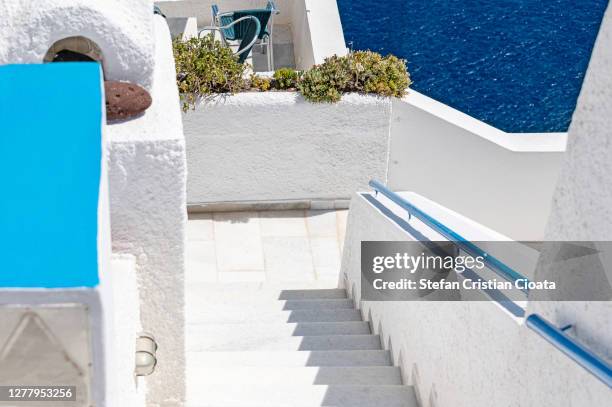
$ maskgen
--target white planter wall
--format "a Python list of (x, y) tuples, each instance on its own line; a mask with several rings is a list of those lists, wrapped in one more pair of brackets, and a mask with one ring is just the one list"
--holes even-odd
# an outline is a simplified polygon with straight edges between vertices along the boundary
[(354, 94), (346, 95), (338, 104), (311, 104), (294, 92), (269, 92), (265, 93), (244, 93), (204, 102), (182, 116), (187, 147), (188, 177), (187, 192), (189, 204), (217, 202), (336, 199), (349, 199), (354, 191), (365, 188), (371, 178), (386, 179), (391, 103), (389, 99)]
[(389, 185), (392, 189), (416, 192), (516, 240), (541, 240), (544, 235), (545, 224), (549, 214), (553, 191), (565, 147), (566, 135), (562, 133), (536, 134), (511, 134), (503, 132), (416, 92), (412, 90), (403, 100), (394, 100), (391, 124), (391, 147), (389, 167)]

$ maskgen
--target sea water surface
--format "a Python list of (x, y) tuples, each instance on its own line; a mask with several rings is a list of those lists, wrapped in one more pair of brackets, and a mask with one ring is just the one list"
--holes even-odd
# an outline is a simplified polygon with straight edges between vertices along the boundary
[(369, 49), (386, 54), (391, 53), (406, 59), (413, 82), (412, 88), (483, 121), (508, 132), (550, 132), (567, 131), (599, 27), (608, 1), (602, 0), (338, 0), (346, 42), (354, 49)]

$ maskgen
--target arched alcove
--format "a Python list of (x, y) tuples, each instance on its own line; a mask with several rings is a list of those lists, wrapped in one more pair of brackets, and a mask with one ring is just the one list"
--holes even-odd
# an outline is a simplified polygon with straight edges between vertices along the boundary
[(104, 70), (104, 61), (103, 54), (99, 46), (94, 41), (82, 36), (72, 36), (56, 41), (48, 50), (42, 61), (46, 63), (55, 62), (99, 62)]

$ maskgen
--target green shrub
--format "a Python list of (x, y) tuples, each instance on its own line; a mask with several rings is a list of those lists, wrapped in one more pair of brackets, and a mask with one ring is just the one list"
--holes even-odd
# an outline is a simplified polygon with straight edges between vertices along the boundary
[(250, 87), (256, 89), (260, 91), (268, 91), (271, 87), (271, 83), (272, 81), (268, 78), (257, 76), (256, 74), (252, 74), (250, 78)]
[(280, 68), (274, 72), (273, 78), (274, 80), (274, 88), (281, 90), (291, 89), (296, 87), (298, 82), (299, 76), (298, 72), (290, 68)]
[(298, 84), (298, 88), (307, 100), (314, 102), (338, 102), (343, 92), (361, 92), (377, 94), (382, 96), (399, 97), (403, 96), (411, 82), (404, 60), (391, 55), (384, 57), (377, 53), (369, 51), (357, 51), (341, 57), (335, 56), (326, 59), (323, 64), (316, 65), (304, 74)]
[(326, 59), (323, 64), (316, 65), (310, 70), (305, 72), (298, 84), (298, 89), (307, 100), (314, 102), (336, 102), (340, 100), (342, 92), (347, 88), (351, 79), (350, 70), (347, 57), (332, 56)]
[(177, 83), (185, 111), (194, 106), (198, 98), (219, 93), (234, 93), (251, 88), (266, 92), (272, 87), (281, 90), (297, 88), (308, 101), (315, 102), (338, 102), (344, 92), (359, 92), (391, 97), (402, 97), (411, 82), (404, 60), (391, 55), (384, 57), (377, 53), (369, 51), (357, 51), (341, 57), (333, 56), (302, 74), (288, 68), (282, 68), (276, 71), (272, 79), (251, 75), (250, 80), (245, 80), (247, 65), (239, 63), (230, 48), (226, 47), (211, 34), (200, 38), (193, 38), (187, 41), (173, 40), (173, 47), (177, 76)]
[(176, 38), (173, 42), (173, 47), (177, 76), (177, 83), (183, 104), (183, 110), (187, 111), (190, 106), (194, 107), (198, 98), (218, 93), (235, 93), (244, 89), (246, 85), (244, 74), (247, 67), (239, 62), (230, 49), (226, 47), (211, 34), (198, 38), (194, 38), (184, 41)]
[(411, 82), (406, 66), (406, 62), (392, 55), (383, 57), (377, 53), (369, 51), (357, 51), (349, 55), (349, 60), (351, 65), (353, 76), (354, 89), (350, 89), (350, 91), (359, 91), (369, 93), (374, 93), (382, 96), (395, 97), (403, 97), (406, 91)]

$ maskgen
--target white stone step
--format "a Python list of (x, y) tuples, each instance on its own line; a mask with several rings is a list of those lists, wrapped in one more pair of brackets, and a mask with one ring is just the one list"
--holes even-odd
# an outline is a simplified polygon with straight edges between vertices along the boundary
[(205, 283), (189, 282), (185, 286), (187, 296), (207, 298), (212, 302), (243, 302), (250, 303), (259, 301), (263, 299), (272, 300), (294, 300), (317, 299), (348, 299), (346, 290), (334, 288), (320, 288), (317, 282), (307, 283), (254, 283)]
[(291, 311), (261, 310), (256, 307), (243, 307), (235, 308), (216, 306), (193, 308), (188, 302), (186, 308), (186, 324), (199, 323), (216, 323), (221, 324), (226, 323), (267, 323), (290, 322), (296, 323), (303, 322), (331, 322), (354, 321), (362, 321), (361, 313), (357, 310), (351, 309), (311, 310), (295, 310)]
[[(223, 385), (207, 383), (203, 381), (200, 385), (187, 387), (187, 406), (192, 407), (220, 406), (269, 405), (284, 405), (296, 407), (310, 406), (365, 407), (417, 407), (413, 388), (409, 386), (397, 385), (368, 386), (306, 385), (262, 385), (254, 384), (246, 385), (238, 381), (229, 382)], [(287, 382), (292, 381), (288, 377)]]
[(186, 359), (188, 367), (215, 366), (273, 366), (277, 367), (288, 366), (328, 366), (335, 367), (362, 366), (391, 366), (391, 359), (389, 351), (383, 350), (358, 350), (356, 351), (235, 351), (213, 352), (187, 352)]
[(316, 299), (294, 300), (281, 300), (265, 298), (249, 301), (221, 300), (215, 301), (203, 296), (194, 296), (188, 300), (189, 306), (194, 308), (203, 307), (213, 307), (219, 309), (241, 309), (247, 306), (263, 310), (288, 310), (311, 309), (353, 309), (354, 305), (353, 301), (349, 299)]
[(273, 366), (267, 367), (187, 367), (187, 386), (198, 386), (202, 383), (209, 385), (223, 385), (229, 382), (237, 382), (245, 384), (256, 384), (260, 385), (290, 383), (294, 385), (309, 385), (313, 384), (324, 385), (397, 385), (402, 384), (399, 368), (390, 366), (386, 367), (277, 367)]
[(382, 349), (379, 335), (336, 335), (314, 336), (298, 336), (280, 337), (273, 339), (260, 339), (246, 335), (237, 337), (217, 335), (213, 332), (202, 334), (191, 333), (186, 336), (186, 351), (218, 351), (283, 350), (325, 351), (330, 350), (377, 350)]
[(217, 335), (222, 338), (235, 337), (248, 337), (262, 340), (279, 338), (279, 337), (302, 336), (335, 335), (359, 335), (370, 334), (371, 332), (369, 323), (361, 321), (346, 321), (344, 322), (313, 322), (291, 323), (278, 323), (256, 324), (251, 323), (235, 324), (190, 324), (186, 326), (187, 335), (193, 334), (203, 334), (208, 333)]

